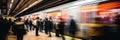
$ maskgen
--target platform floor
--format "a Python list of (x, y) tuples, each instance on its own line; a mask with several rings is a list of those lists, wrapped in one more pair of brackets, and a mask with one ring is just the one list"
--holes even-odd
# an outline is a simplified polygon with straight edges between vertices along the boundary
[[(47, 35), (43, 32), (44, 33), (39, 32), (39, 35), (41, 36), (35, 36), (35, 31), (30, 31), (24, 36), (24, 40), (62, 40), (62, 37), (56, 37), (54, 32), (53, 34), (52, 32), (52, 37), (48, 37), (48, 35)], [(12, 35), (8, 35), (8, 40), (16, 40), (16, 36)], [(73, 37), (65, 36), (65, 40), (71, 40), (72, 38)], [(80, 40), (82, 39), (74, 38), (76, 40)]]

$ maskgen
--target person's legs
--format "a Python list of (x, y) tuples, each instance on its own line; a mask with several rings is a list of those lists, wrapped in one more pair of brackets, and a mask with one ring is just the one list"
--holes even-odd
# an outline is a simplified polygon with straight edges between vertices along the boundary
[(39, 27), (39, 31), (42, 32), (42, 29), (40, 25)]
[(23, 35), (21, 35), (21, 40), (23, 40)]
[(17, 34), (17, 40), (20, 40), (20, 35)]
[(71, 33), (72, 37), (72, 40), (74, 40), (75, 34), (75, 32), (73, 32)]
[(30, 25), (30, 32), (32, 29), (32, 25)]
[(6, 40), (6, 35), (0, 35), (0, 40)]
[(38, 29), (40, 28), (36, 27), (36, 36), (39, 36), (38, 31)]
[(45, 33), (48, 34), (48, 29), (45, 29)]
[(59, 37), (59, 31), (60, 30), (56, 29), (56, 36)]
[(49, 28), (48, 32), (50, 38), (51, 36), (51, 30)]

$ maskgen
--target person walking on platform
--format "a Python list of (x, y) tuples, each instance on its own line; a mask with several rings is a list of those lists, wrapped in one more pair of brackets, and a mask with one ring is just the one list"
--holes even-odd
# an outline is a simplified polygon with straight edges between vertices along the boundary
[(53, 28), (53, 22), (50, 20), (52, 19), (48, 20), (48, 18), (46, 18), (44, 23), (45, 29), (45, 33), (50, 35), (48, 36), (51, 37), (51, 32)]
[(29, 28), (30, 26), (29, 30), (31, 31), (33, 27), (32, 25), (32, 21), (33, 20), (29, 19)]
[(14, 26), (16, 30), (14, 31), (16, 31), (17, 39), (18, 40), (23, 40), (23, 36), (26, 34), (26, 30), (24, 24), (24, 23), (21, 18), (19, 18), (15, 21)]
[(73, 39), (75, 36), (75, 35), (78, 29), (76, 23), (74, 19), (72, 19), (70, 20), (69, 29), (69, 33), (73, 38), (72, 39), (72, 40), (75, 40)]
[(62, 38), (64, 40), (65, 40), (64, 33), (65, 22), (64, 22), (62, 18), (61, 18), (58, 24), (57, 36), (59, 37), (60, 34)]
[(41, 32), (43, 32), (43, 23), (41, 18), (38, 22), (39, 30)]
[(27, 18), (24, 23), (25, 23), (26, 29), (28, 32), (29, 30), (29, 20)]
[(39, 17), (38, 17), (33, 21), (33, 25), (36, 30), (35, 31), (35, 35), (38, 36), (39, 36), (38, 31), (39, 30), (38, 23)]

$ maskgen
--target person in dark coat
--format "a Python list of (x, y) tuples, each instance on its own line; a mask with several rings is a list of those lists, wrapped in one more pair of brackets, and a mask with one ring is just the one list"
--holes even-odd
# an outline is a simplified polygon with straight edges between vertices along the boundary
[(26, 27), (26, 30), (29, 31), (29, 20), (27, 18), (24, 23)]
[(76, 23), (74, 19), (71, 19), (70, 21), (69, 30), (69, 34), (73, 37), (75, 37), (75, 35), (78, 29), (77, 30), (77, 26)]
[(49, 35), (49, 37), (51, 37), (51, 33), (53, 28), (53, 22), (52, 22), (50, 18), (50, 20), (47, 18), (46, 18), (44, 23), (45, 29), (45, 33)]
[(58, 24), (57, 34), (58, 38), (60, 34), (61, 35), (63, 40), (65, 40), (64, 33), (65, 22), (64, 22), (62, 18), (61, 18)]
[(116, 16), (114, 18), (114, 23), (116, 26), (116, 31), (117, 29), (116, 35), (117, 33), (116, 38), (116, 39), (120, 40), (119, 36), (120, 38), (120, 14), (116, 13)]
[(8, 23), (8, 21), (5, 21), (2, 17), (1, 15), (0, 18), (0, 26), (1, 24), (0, 33), (0, 40), (7, 40), (7, 36), (9, 29), (10, 24), (9, 26)]
[(30, 30), (29, 28), (30, 32), (31, 31), (33, 27), (32, 28), (33, 24), (32, 26), (32, 20), (30, 18), (29, 23)]
[(38, 23), (39, 27), (39, 31), (42, 32), (43, 30), (43, 22), (41, 18), (39, 22), (38, 21), (39, 25)]
[(17, 36), (17, 40), (23, 40), (23, 36), (27, 33), (26, 32), (24, 25), (24, 22), (20, 21), (23, 19), (19, 18), (15, 21), (14, 28), (15, 26), (15, 31)]

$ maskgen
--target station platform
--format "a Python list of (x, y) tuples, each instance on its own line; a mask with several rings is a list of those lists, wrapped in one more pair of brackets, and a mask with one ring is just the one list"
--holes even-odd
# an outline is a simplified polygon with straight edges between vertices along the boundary
[[(43, 32), (44, 33), (40, 32), (39, 31), (39, 36), (35, 36), (35, 31), (30, 31), (24, 36), (23, 40), (62, 40), (62, 37), (56, 37), (54, 32), (53, 34), (52, 32), (52, 37), (48, 37), (48, 35)], [(16, 36), (14, 35), (8, 35), (8, 40), (16, 40)], [(65, 36), (65, 40), (72, 40), (72, 37), (68, 36)], [(81, 40), (82, 39), (76, 38), (73, 39), (77, 40)]]

